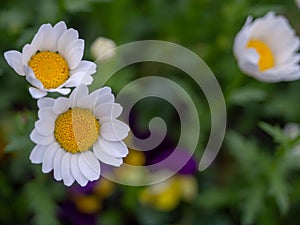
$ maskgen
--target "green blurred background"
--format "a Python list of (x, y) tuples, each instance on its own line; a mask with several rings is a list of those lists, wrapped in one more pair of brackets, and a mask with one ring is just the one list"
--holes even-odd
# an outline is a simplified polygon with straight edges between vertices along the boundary
[[(298, 35), (300, 34), (300, 12), (294, 1), (266, 0), (127, 0), (55, 0), (33, 1), (2, 0), (0, 12), (0, 47), (2, 54), (0, 63), (0, 224), (81, 224), (101, 224), (105, 225), (132, 224), (150, 225), (171, 224), (235, 225), (242, 224), (260, 224), (264, 225), (299, 224), (300, 200), (300, 156), (296, 150), (300, 143), (299, 134), (287, 135), (283, 129), (287, 123), (300, 123), (300, 81), (271, 84), (262, 83), (247, 76), (239, 71), (232, 53), (233, 38), (243, 25), (248, 15), (259, 17), (272, 10), (285, 16)], [(165, 210), (152, 205), (142, 204), (141, 195), (148, 187), (133, 187), (109, 183), (98, 191), (74, 193), (60, 182), (56, 182), (50, 174), (42, 174), (40, 165), (32, 165), (29, 160), (29, 154), (34, 145), (28, 138), (37, 117), (36, 101), (30, 97), (26, 80), (16, 74), (5, 61), (3, 55), (5, 51), (15, 49), (20, 51), (25, 43), (30, 43), (41, 24), (46, 23), (54, 24), (62, 19), (67, 25), (79, 31), (80, 37), (85, 40), (85, 59), (93, 60), (90, 49), (91, 44), (99, 36), (109, 37), (119, 45), (134, 41), (151, 39), (173, 42), (190, 49), (202, 58), (212, 70), (218, 80), (223, 91), (227, 107), (228, 121), (226, 136), (220, 153), (208, 170), (191, 175), (196, 182), (186, 189), (196, 189), (191, 200), (180, 199), (176, 202), (170, 201), (171, 207)], [(185, 75), (171, 67), (155, 63), (140, 63), (121, 71), (108, 82), (116, 94), (124, 85), (138, 78), (155, 74), (173, 74), (171, 78), (185, 88), (193, 99), (199, 99), (197, 107), (201, 124), (201, 135), (195, 158), (199, 160), (210, 130), (210, 112), (204, 96), (196, 85)], [(148, 101), (140, 104), (136, 121), (145, 129), (150, 117), (161, 113), (156, 109), (160, 108), (170, 130), (167, 134), (173, 139), (178, 138), (178, 129), (174, 109), (163, 102)], [(175, 185), (163, 194), (173, 199), (178, 198)], [(97, 68), (101, 70), (101, 63)]]

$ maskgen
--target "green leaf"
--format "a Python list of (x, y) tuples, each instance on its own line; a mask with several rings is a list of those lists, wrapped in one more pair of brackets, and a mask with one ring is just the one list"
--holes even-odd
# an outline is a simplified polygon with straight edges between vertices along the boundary
[(239, 105), (245, 105), (250, 102), (253, 101), (261, 101), (265, 99), (266, 97), (266, 92), (265, 90), (253, 87), (243, 87), (236, 90), (231, 94), (230, 99), (231, 103)]
[(64, 189), (59, 189), (55, 188), (55, 184), (50, 185), (46, 183), (44, 177), (39, 177), (39, 179), (36, 179), (26, 184), (24, 191), (24, 193), (30, 208), (34, 215), (33, 218), (33, 223), (37, 225), (59, 225), (56, 215), (57, 209), (57, 204), (56, 199)]
[(275, 142), (281, 144), (285, 145), (287, 144), (289, 140), (287, 136), (284, 133), (281, 128), (277, 125), (274, 126), (264, 122), (260, 122), (259, 125), (260, 128), (262, 129), (271, 136), (272, 136)]
[(237, 196), (235, 192), (231, 189), (209, 188), (211, 189), (204, 190), (201, 192), (197, 198), (197, 203), (198, 205), (207, 209), (215, 209), (229, 205), (233, 203), (237, 200)]
[(257, 183), (257, 184), (244, 192), (244, 195), (245, 199), (243, 200), (242, 209), (243, 213), (242, 218), (242, 223), (246, 225), (251, 224), (253, 224), (256, 220), (256, 219), (259, 214), (263, 209), (265, 207), (264, 203), (264, 199), (265, 189), (263, 184), (259, 183)]
[(289, 198), (288, 193), (289, 195), (288, 187), (288, 183), (285, 179), (284, 181), (284, 176), (278, 173), (272, 172), (274, 173), (271, 173), (270, 187), (269, 190), (271, 195), (274, 196), (275, 199), (280, 210), (281, 214), (285, 214), (288, 212), (289, 206)]
[(33, 145), (30, 141), (28, 136), (22, 136), (18, 137), (11, 137), (8, 146), (7, 144), (4, 150), (6, 152), (12, 152), (27, 149), (32, 147)]
[(252, 139), (243, 137), (242, 135), (234, 131), (228, 131), (225, 139), (229, 153), (234, 157), (238, 164), (239, 172), (243, 174), (243, 178), (249, 181), (257, 181), (258, 177), (262, 175), (262, 173), (268, 164), (270, 160), (269, 156), (265, 153), (261, 147), (254, 141)]

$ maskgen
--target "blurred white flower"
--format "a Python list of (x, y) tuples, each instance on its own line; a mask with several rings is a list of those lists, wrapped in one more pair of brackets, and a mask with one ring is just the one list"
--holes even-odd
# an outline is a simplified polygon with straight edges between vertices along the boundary
[(296, 138), (300, 133), (300, 128), (298, 124), (296, 123), (289, 123), (285, 125), (283, 129), (284, 134), (288, 137), (292, 139)]
[[(300, 133), (300, 128), (299, 124), (295, 123), (288, 123), (283, 127), (283, 131), (286, 136), (291, 139), (294, 139), (298, 137)], [(298, 143), (297, 146), (296, 144), (292, 150), (291, 148), (290, 154), (289, 156), (298, 158), (300, 155), (300, 146)]]
[(114, 47), (115, 49), (116, 45), (114, 41), (110, 39), (103, 37), (99, 37), (92, 43), (91, 47), (91, 51), (92, 55), (95, 59), (104, 60), (110, 59), (110, 58), (114, 56), (115, 52)]
[(300, 44), (299, 39), (285, 17), (281, 16), (276, 16), (273, 12), (269, 12), (264, 17), (254, 20), (250, 15), (247, 19), (245, 24), (241, 30), (237, 35), (234, 41), (233, 51), (238, 63), (238, 65), (243, 72), (259, 80), (266, 82), (293, 81), (300, 78), (300, 66), (299, 68), (300, 55), (298, 52)]
[(13, 50), (5, 52), (4, 56), (8, 64), (21, 76), (26, 76), (26, 80), (33, 86), (28, 89), (33, 98), (40, 98), (45, 96), (49, 92), (58, 92), (62, 94), (67, 94), (71, 91), (69, 87), (75, 87), (81, 84), (91, 84), (93, 80), (91, 74), (96, 73), (96, 64), (92, 62), (82, 60), (84, 49), (84, 40), (78, 38), (79, 36), (78, 32), (72, 28), (68, 29), (62, 20), (52, 27), (50, 24), (43, 24), (40, 28), (30, 44), (26, 44), (23, 48), (21, 52)]
[(298, 8), (300, 9), (300, 0), (295, 0), (295, 2)]
[(31, 162), (37, 164), (42, 163), (42, 172), (47, 173), (53, 170), (55, 179), (59, 181), (62, 180), (66, 186), (70, 186), (76, 180), (81, 186), (85, 186), (88, 181), (98, 180), (100, 173), (100, 165), (99, 160), (104, 163), (115, 166), (119, 166), (123, 163), (123, 159), (128, 153), (127, 147), (122, 140), (126, 137), (129, 131), (129, 127), (124, 123), (116, 119), (122, 113), (122, 107), (118, 104), (113, 102), (115, 99), (109, 87), (105, 87), (88, 94), (88, 88), (84, 85), (80, 85), (74, 89), (69, 98), (61, 97), (56, 99), (50, 98), (42, 98), (38, 100), (38, 105), (39, 109), (38, 113), (39, 119), (30, 135), (31, 140), (36, 144), (30, 155)]

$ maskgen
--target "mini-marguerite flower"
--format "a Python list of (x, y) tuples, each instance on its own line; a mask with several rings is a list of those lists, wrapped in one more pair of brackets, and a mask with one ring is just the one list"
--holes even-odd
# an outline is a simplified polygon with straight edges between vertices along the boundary
[(96, 73), (96, 64), (92, 62), (83, 60), (82, 59), (84, 51), (84, 40), (80, 39), (77, 31), (71, 28), (67, 29), (66, 25), (62, 20), (52, 27), (50, 24), (43, 24), (39, 29), (32, 41), (31, 44), (27, 44), (23, 47), (22, 52), (11, 50), (4, 53), (5, 58), (9, 65), (21, 76), (26, 76), (26, 80), (34, 87), (29, 87), (30, 94), (35, 98), (40, 98), (45, 96), (49, 92), (58, 92), (62, 94), (67, 94), (71, 91), (69, 87), (75, 87), (81, 84), (91, 84), (93, 80), (91, 74)]
[(119, 166), (123, 163), (123, 159), (128, 153), (127, 147), (122, 140), (128, 135), (129, 127), (124, 123), (116, 119), (122, 113), (122, 107), (118, 104), (114, 102), (114, 97), (109, 87), (105, 87), (88, 94), (88, 89), (86, 85), (80, 85), (74, 89), (69, 98), (61, 97), (55, 99), (48, 97), (42, 98), (38, 100), (38, 105), (39, 109), (38, 114), (39, 119), (30, 135), (31, 140), (36, 144), (30, 155), (31, 162), (37, 164), (42, 163), (42, 172), (47, 173), (53, 170), (55, 179), (59, 181), (62, 180), (66, 186), (70, 186), (75, 180), (82, 186), (86, 185), (88, 181), (98, 180), (100, 173), (100, 164), (99, 160), (104, 163), (115, 166)]
[(299, 66), (300, 56), (297, 52), (300, 45), (299, 38), (295, 35), (295, 31), (291, 27), (285, 17), (281, 16), (276, 16), (273, 12), (269, 12), (263, 17), (255, 20), (254, 22), (251, 16), (248, 17), (244, 26), (235, 38), (233, 50), (239, 66), (242, 71), (251, 76), (259, 80), (266, 82), (293, 81), (300, 78), (300, 68)]

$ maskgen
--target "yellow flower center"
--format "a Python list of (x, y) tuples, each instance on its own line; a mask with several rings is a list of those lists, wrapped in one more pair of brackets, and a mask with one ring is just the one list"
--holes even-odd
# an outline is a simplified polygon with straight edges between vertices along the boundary
[(263, 42), (259, 40), (256, 39), (252, 39), (248, 42), (247, 47), (250, 48), (254, 48), (257, 52), (259, 55), (259, 63), (258, 61), (259, 70), (262, 72), (273, 67), (274, 67), (274, 57), (272, 52), (270, 48)]
[(40, 80), (43, 85), (46, 89), (51, 89), (56, 88), (63, 84), (69, 77), (69, 68), (67, 63), (63, 57), (59, 54), (55, 52), (43, 51), (44, 52), (39, 52), (33, 56), (31, 58), (28, 65), (30, 66), (33, 71), (37, 79)]
[(74, 154), (80, 152), (87, 151), (96, 141), (99, 135), (100, 126), (94, 115), (87, 109), (77, 108), (73, 108), (63, 113), (58, 116), (55, 122), (55, 126), (54, 135), (56, 139), (63, 149), (69, 152)]

